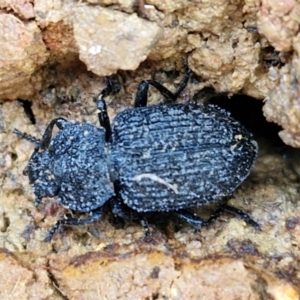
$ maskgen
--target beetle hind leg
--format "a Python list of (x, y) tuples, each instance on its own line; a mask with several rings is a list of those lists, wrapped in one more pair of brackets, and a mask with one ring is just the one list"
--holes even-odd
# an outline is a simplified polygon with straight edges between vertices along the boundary
[(257, 229), (260, 229), (260, 227), (258, 223), (253, 220), (250, 216), (241, 210), (232, 206), (231, 206), (226, 203), (221, 203), (213, 215), (211, 216), (207, 222), (212, 223), (225, 211), (227, 211), (235, 214), (238, 216), (247, 223)]
[(203, 227), (211, 225), (215, 220), (221, 216), (224, 211), (227, 211), (233, 213), (237, 215), (247, 223), (257, 229), (261, 229), (260, 228), (259, 224), (252, 219), (249, 215), (245, 213), (241, 210), (229, 205), (225, 203), (221, 203), (218, 207), (215, 212), (211, 215), (209, 219), (206, 221), (199, 217), (195, 214), (184, 209), (180, 210), (174, 212), (178, 217), (191, 225), (197, 229), (201, 229)]

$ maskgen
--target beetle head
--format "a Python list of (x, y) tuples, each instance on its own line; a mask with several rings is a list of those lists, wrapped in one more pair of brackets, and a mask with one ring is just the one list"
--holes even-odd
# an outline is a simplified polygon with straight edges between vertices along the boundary
[(21, 132), (15, 128), (14, 133), (29, 141), (35, 145), (35, 148), (26, 168), (24, 169), (23, 174), (28, 176), (30, 183), (34, 188), (34, 192), (36, 196), (36, 204), (38, 204), (42, 198), (47, 196), (52, 197), (58, 194), (60, 185), (59, 181), (53, 174), (53, 152), (51, 148), (43, 150), (41, 150), (41, 140), (38, 139), (26, 133)]
[(23, 174), (28, 176), (30, 183), (34, 188), (34, 192), (38, 200), (44, 197), (52, 197), (57, 195), (59, 191), (60, 181), (53, 175), (53, 152), (50, 150), (46, 150), (40, 151), (36, 148), (33, 153), (26, 168), (24, 169)]

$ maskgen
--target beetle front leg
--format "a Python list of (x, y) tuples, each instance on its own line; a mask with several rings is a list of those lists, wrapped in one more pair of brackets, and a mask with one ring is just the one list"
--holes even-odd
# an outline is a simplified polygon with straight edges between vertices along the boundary
[(85, 219), (67, 218), (63, 217), (55, 223), (50, 230), (47, 235), (44, 241), (47, 242), (51, 241), (52, 238), (55, 233), (61, 224), (62, 225), (87, 225), (94, 222), (98, 221), (103, 215), (103, 206), (96, 209), (91, 212), (90, 213), (89, 217)]
[(68, 121), (63, 118), (57, 118), (53, 120), (52, 120), (48, 126), (47, 127), (43, 135), (41, 140), (34, 137), (26, 133), (24, 133), (16, 129), (14, 129), (14, 134), (16, 134), (29, 141), (34, 144), (36, 149), (35, 151), (47, 149), (50, 143), (54, 126), (56, 125), (59, 129), (63, 129), (65, 125), (65, 124), (69, 123)]
[(46, 129), (42, 137), (39, 147), (40, 150), (44, 150), (47, 149), (50, 143), (54, 126), (56, 125), (59, 129), (63, 129), (65, 126), (65, 125), (69, 123), (66, 119), (62, 118), (57, 118), (52, 120)]

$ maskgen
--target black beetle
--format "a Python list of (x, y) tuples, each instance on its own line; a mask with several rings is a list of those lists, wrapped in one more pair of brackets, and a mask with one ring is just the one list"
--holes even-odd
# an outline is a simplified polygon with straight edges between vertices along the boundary
[[(216, 219), (224, 209), (236, 213), (253, 226), (258, 227), (257, 223), (246, 214), (239, 210), (226, 204), (219, 207), (214, 215), (207, 222), (186, 210), (186, 208), (206, 205), (230, 195), (244, 180), (248, 175), (257, 155), (257, 144), (250, 133), (226, 111), (214, 105), (180, 104), (166, 104), (147, 107), (147, 95), (149, 84), (158, 89), (166, 99), (174, 101), (185, 87), (192, 73), (188, 70), (176, 93), (172, 93), (156, 81), (147, 80), (140, 83), (136, 97), (134, 109), (127, 109), (116, 116), (111, 126), (107, 113), (104, 97), (114, 92), (112, 81), (108, 78), (107, 85), (98, 98), (97, 103), (101, 128), (87, 123), (72, 123), (62, 118), (56, 118), (48, 126), (41, 140), (16, 130), (13, 132), (35, 144), (35, 149), (23, 174), (28, 176), (36, 197), (35, 205), (39, 204), (43, 197), (58, 197), (58, 202), (73, 211), (89, 214), (87, 218), (61, 218), (50, 230), (45, 240), (49, 242), (60, 224), (76, 225), (89, 223), (99, 220), (103, 214), (104, 203), (111, 203), (113, 214), (118, 217), (144, 220), (143, 213), (147, 212), (170, 211), (197, 228), (207, 225)], [(54, 124), (59, 128), (59, 132), (52, 138)]]

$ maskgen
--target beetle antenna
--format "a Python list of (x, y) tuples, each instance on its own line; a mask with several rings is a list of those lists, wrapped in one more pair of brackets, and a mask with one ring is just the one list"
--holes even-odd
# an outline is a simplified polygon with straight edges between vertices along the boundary
[(40, 140), (29, 134), (22, 132), (17, 129), (14, 129), (13, 133), (23, 138), (24, 139), (29, 141), (34, 144), (38, 147), (39, 147), (41, 140)]

